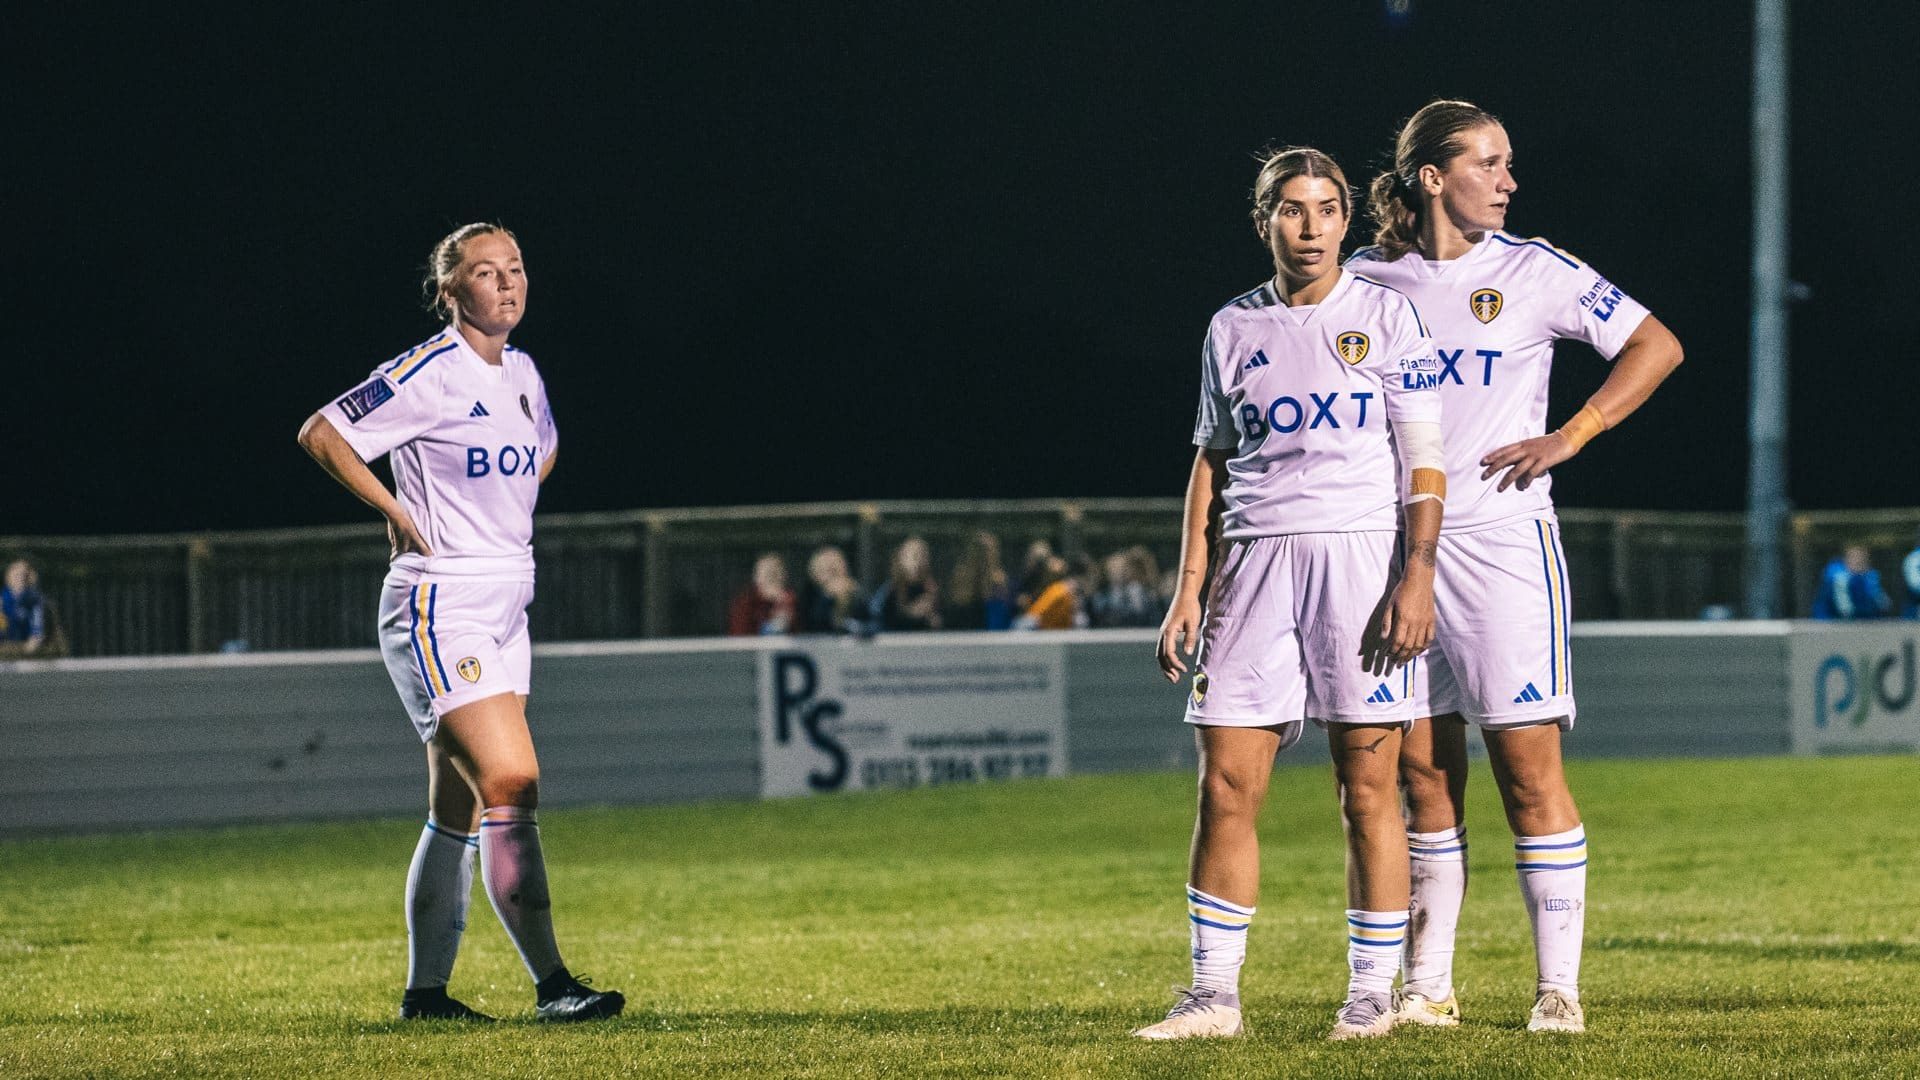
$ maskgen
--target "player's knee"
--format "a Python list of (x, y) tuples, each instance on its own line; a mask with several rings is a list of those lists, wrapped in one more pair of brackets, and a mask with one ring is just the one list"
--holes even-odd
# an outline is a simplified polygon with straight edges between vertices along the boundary
[(1452, 785), (1447, 772), (1431, 761), (1417, 761), (1403, 758), (1399, 767), (1399, 780), (1408, 801), (1413, 807), (1424, 807), (1437, 804), (1447, 799)]
[(484, 776), (480, 782), (487, 806), (512, 806), (530, 809), (537, 808), (539, 778), (537, 768), (499, 770), (497, 774)]
[(1251, 818), (1256, 815), (1264, 799), (1267, 787), (1265, 779), (1248, 770), (1238, 770), (1210, 765), (1203, 773), (1200, 785), (1200, 807), (1202, 815), (1210, 819)]
[(1390, 775), (1385, 777), (1367, 774), (1344, 779), (1340, 785), (1340, 799), (1343, 813), (1349, 822), (1374, 820), (1383, 815), (1390, 815), (1397, 820), (1400, 815), (1399, 792)]

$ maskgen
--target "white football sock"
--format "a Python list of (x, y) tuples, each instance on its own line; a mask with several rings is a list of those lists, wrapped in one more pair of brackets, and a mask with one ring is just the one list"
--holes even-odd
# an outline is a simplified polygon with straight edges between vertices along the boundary
[(1409, 911), (1372, 911), (1348, 909), (1346, 913), (1348, 931), (1350, 979), (1347, 997), (1351, 1000), (1363, 994), (1390, 993), (1399, 970)]
[(1577, 1001), (1584, 921), (1587, 849), (1583, 825), (1551, 836), (1515, 837), (1516, 865), (1522, 895), (1532, 923), (1538, 962), (1538, 990), (1556, 988)]
[(536, 983), (563, 967), (552, 927), (547, 879), (534, 811), (525, 808), (506, 806), (488, 808), (482, 811), (480, 852), (482, 875), (490, 902)]
[(1189, 885), (1187, 889), (1193, 969), (1192, 984), (1195, 989), (1211, 989), (1221, 994), (1237, 997), (1240, 971), (1245, 961), (1247, 932), (1256, 909), (1234, 904), (1201, 891)]
[(409, 966), (406, 989), (444, 987), (448, 983), (461, 940), (470, 903), (477, 838), (442, 827), (430, 819), (423, 830), (409, 869), (406, 891)]
[(1431, 833), (1408, 832), (1411, 879), (1410, 919), (1404, 965), (1404, 987), (1434, 1001), (1445, 1001), (1452, 993), (1452, 969), (1458, 923), (1467, 883), (1467, 846), (1465, 826)]

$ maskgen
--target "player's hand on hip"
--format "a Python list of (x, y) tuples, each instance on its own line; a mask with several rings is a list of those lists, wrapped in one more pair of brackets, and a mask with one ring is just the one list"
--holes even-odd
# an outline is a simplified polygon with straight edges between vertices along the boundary
[(432, 551), (415, 525), (403, 510), (387, 518), (387, 529), (390, 545), (390, 558), (395, 559), (406, 554), (433, 555)]
[(1578, 451), (1565, 436), (1555, 432), (1503, 446), (1491, 452), (1480, 460), (1483, 466), (1482, 481), (1503, 469), (1507, 470), (1498, 485), (1498, 490), (1503, 491), (1512, 486), (1524, 491), (1535, 480), (1556, 465), (1573, 457)]
[(1197, 597), (1178, 596), (1171, 605), (1161, 627), (1157, 652), (1159, 667), (1169, 682), (1176, 682), (1188, 669), (1181, 655), (1183, 649), (1189, 658), (1198, 650), (1201, 607)]

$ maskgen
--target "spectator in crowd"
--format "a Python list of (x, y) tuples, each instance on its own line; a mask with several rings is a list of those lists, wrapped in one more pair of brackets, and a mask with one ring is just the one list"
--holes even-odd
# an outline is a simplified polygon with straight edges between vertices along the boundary
[(937, 630), (942, 627), (939, 587), (932, 574), (930, 553), (927, 543), (918, 536), (908, 538), (895, 550), (888, 578), (873, 595), (869, 603), (870, 623), (877, 631)]
[(1036, 539), (1030, 544), (1025, 557), (1019, 582), (1014, 595), (1014, 609), (1021, 614), (1029, 611), (1044, 589), (1056, 579), (1058, 574), (1053, 571), (1052, 562), (1056, 556), (1050, 543), (1044, 539)]
[(1849, 545), (1841, 556), (1831, 560), (1823, 572), (1821, 584), (1812, 607), (1812, 616), (1817, 619), (1872, 619), (1890, 615), (1892, 605), (1882, 585), (1877, 571), (1871, 566), (1869, 552), (1863, 545)]
[(1916, 547), (1905, 556), (1902, 565), (1902, 574), (1907, 596), (1903, 613), (1909, 618), (1920, 618), (1920, 536), (1916, 536)]
[(16, 559), (9, 564), (0, 580), (0, 646), (8, 654), (24, 656), (42, 655), (49, 640), (49, 621), (47, 605), (38, 587), (37, 571), (27, 559)]
[(947, 594), (946, 627), (953, 629), (1007, 630), (1011, 625), (1013, 616), (1011, 595), (1007, 575), (1002, 563), (1000, 542), (992, 532), (979, 531), (972, 536), (952, 574)]
[(1015, 622), (1015, 628), (1051, 630), (1075, 628), (1080, 616), (1079, 592), (1080, 584), (1069, 572), (1066, 560), (1050, 552), (1035, 581), (1042, 582), (1034, 599)]
[(746, 636), (789, 633), (794, 627), (795, 599), (788, 586), (788, 575), (783, 559), (777, 553), (761, 554), (755, 562), (751, 581), (736, 594), (729, 611), (727, 633), (732, 636)]
[(845, 555), (837, 546), (823, 546), (814, 552), (808, 562), (807, 579), (799, 593), (798, 630), (804, 633), (859, 632), (863, 624), (863, 599), (859, 584), (851, 575)]
[(1156, 593), (1160, 579), (1158, 567), (1150, 551), (1142, 545), (1136, 546), (1108, 555), (1104, 562), (1105, 583), (1092, 594), (1087, 605), (1090, 624), (1096, 627), (1129, 627), (1158, 626), (1164, 606)]

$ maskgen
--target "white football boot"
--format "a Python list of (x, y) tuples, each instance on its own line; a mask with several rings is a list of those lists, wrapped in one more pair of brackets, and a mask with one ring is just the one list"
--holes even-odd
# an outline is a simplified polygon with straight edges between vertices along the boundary
[(1540, 992), (1531, 1012), (1528, 1025), (1528, 1032), (1553, 1031), (1571, 1033), (1583, 1033), (1585, 1029), (1583, 1009), (1577, 1000), (1556, 989), (1550, 988)]
[(1237, 994), (1220, 992), (1211, 989), (1175, 987), (1179, 999), (1163, 1021), (1132, 1031), (1133, 1037), (1150, 1040), (1167, 1040), (1191, 1038), (1222, 1038), (1240, 1036), (1243, 1031), (1240, 1003)]
[(1403, 987), (1395, 991), (1393, 1001), (1394, 1023), (1410, 1023), (1423, 1026), (1442, 1027), (1457, 1027), (1460, 1023), (1460, 1009), (1455, 994), (1450, 994), (1443, 1000), (1432, 999), (1421, 993)]
[(1395, 1017), (1388, 992), (1377, 992), (1357, 996), (1344, 1002), (1336, 1017), (1336, 1023), (1327, 1038), (1335, 1041), (1359, 1038), (1369, 1038), (1387, 1035), (1394, 1025)]

